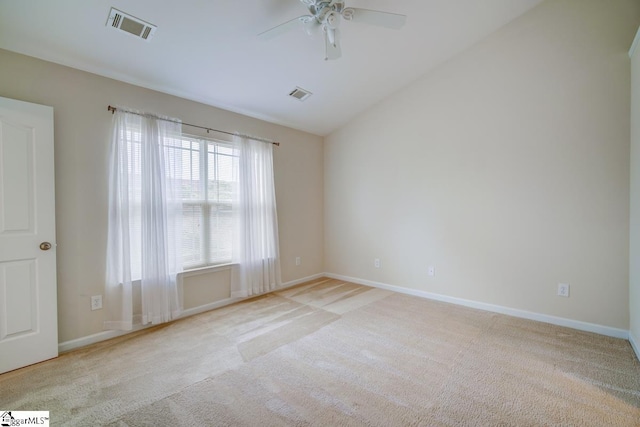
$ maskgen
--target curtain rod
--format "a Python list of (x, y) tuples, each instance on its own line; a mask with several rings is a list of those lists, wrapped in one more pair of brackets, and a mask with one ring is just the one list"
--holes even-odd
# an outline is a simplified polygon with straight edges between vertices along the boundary
[[(270, 140), (252, 136), (229, 132), (212, 128), (176, 121), (154, 116), (157, 119), (174, 123), (179, 123), (186, 126), (193, 127), (206, 130), (208, 134), (211, 130), (212, 131), (225, 134), (234, 136), (238, 136), (248, 138), (267, 143), (270, 143), (276, 146), (280, 146), (280, 142), (275, 142)], [(110, 105), (109, 104), (108, 109), (113, 115), (117, 110), (117, 108)], [(126, 110), (122, 110), (129, 113), (138, 115), (145, 116), (145, 114), (139, 113), (132, 111)]]

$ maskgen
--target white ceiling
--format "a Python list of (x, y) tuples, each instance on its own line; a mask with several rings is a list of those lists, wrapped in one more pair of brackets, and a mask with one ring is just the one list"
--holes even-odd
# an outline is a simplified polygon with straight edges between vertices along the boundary
[[(401, 30), (395, 31), (354, 22), (342, 22), (342, 58), (336, 61), (324, 61), (324, 39), (311, 39), (301, 28), (268, 41), (260, 40), (256, 35), (285, 21), (307, 13), (305, 6), (297, 0), (55, 0), (0, 0), (0, 48), (10, 50), (178, 96), (320, 135), (327, 135), (346, 123), (359, 113), (475, 43), (538, 4), (542, 0), (347, 0), (347, 6), (407, 14), (407, 25)], [(158, 26), (155, 35), (149, 43), (105, 26), (111, 6)], [(310, 90), (314, 95), (302, 103), (287, 95), (297, 86)]]

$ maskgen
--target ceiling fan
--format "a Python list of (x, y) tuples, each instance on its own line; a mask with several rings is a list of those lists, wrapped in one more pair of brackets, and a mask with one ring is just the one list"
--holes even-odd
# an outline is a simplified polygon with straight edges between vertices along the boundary
[(340, 24), (341, 20), (360, 22), (392, 29), (401, 29), (407, 20), (405, 15), (366, 9), (346, 7), (344, 0), (300, 0), (309, 10), (310, 14), (298, 17), (259, 34), (262, 39), (270, 39), (282, 34), (296, 27), (304, 26), (310, 35), (313, 27), (320, 27), (324, 34), (326, 50), (325, 60), (334, 60), (341, 57), (340, 34)]

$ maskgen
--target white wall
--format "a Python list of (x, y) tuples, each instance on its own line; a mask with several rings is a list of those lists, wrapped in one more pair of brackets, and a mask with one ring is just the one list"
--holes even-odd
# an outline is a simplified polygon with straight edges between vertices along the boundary
[[(325, 139), (325, 271), (344, 276), (627, 330), (629, 323), (628, 295), (629, 213), (629, 60), (627, 52), (640, 19), (640, 5), (637, 1), (557, 0), (544, 2), (490, 37), (359, 116), (356, 120)], [(571, 298), (556, 297), (557, 283), (571, 284)], [(436, 277), (428, 277), (427, 266), (436, 266)], [(374, 258), (381, 258), (382, 268), (374, 268)]]
[[(283, 281), (288, 282), (323, 273), (323, 141), (320, 137), (251, 118), (36, 59), (0, 50), (0, 96), (54, 106), (55, 146), (59, 338), (62, 343), (102, 332), (102, 311), (90, 311), (90, 295), (103, 294), (107, 224), (107, 157), (111, 117), (107, 105), (120, 105), (180, 118), (186, 122), (262, 136), (282, 143), (274, 152), (275, 185), (278, 208)], [(229, 292), (228, 270), (212, 274), (192, 276), (185, 279), (184, 292), (186, 308), (192, 308), (228, 298)], [(302, 266), (295, 267), (295, 256), (302, 257)], [(190, 127), (189, 132), (198, 133)]]
[(630, 337), (638, 356), (640, 359), (640, 45), (640, 28), (636, 36), (636, 42), (631, 52), (631, 153), (630, 157), (631, 177), (630, 243), (630, 294), (629, 299), (630, 321)]

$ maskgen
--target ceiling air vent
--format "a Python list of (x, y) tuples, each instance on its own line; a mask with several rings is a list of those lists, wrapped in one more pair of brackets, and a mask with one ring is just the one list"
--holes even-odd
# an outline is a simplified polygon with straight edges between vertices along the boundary
[(292, 91), (290, 92), (289, 96), (290, 96), (300, 101), (303, 101), (310, 97), (312, 94), (311, 92), (301, 88), (297, 87)]
[(148, 41), (154, 34), (157, 28), (156, 26), (132, 16), (112, 7), (107, 21), (106, 26), (114, 28), (128, 33)]

